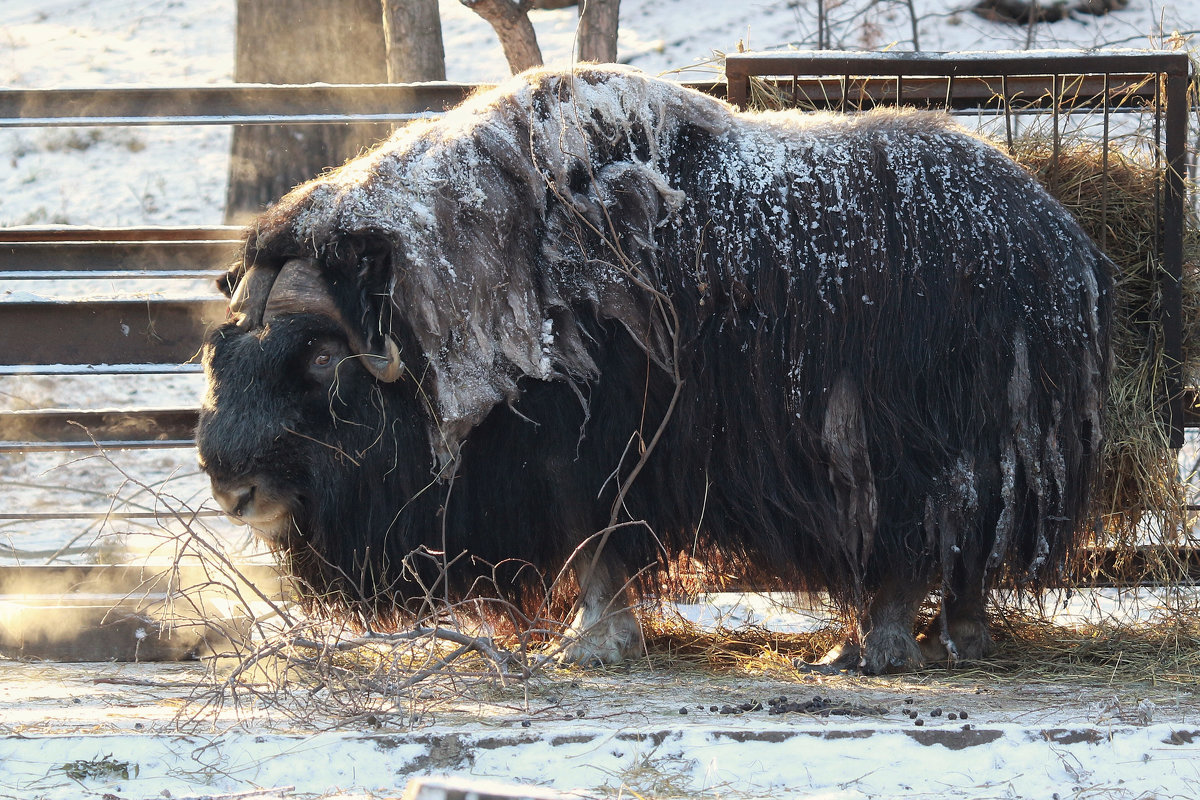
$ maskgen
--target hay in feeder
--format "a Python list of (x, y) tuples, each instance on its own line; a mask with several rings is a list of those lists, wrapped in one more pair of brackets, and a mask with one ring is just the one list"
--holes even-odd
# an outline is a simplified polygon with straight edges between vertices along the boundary
[[(1138, 576), (1120, 574), (1137, 546), (1150, 543), (1176, 545), (1187, 535), (1184, 488), (1180, 478), (1177, 452), (1171, 448), (1163, 420), (1164, 380), (1169, 366), (1163, 347), (1160, 226), (1162, 195), (1161, 172), (1150, 157), (1140, 158), (1118, 146), (1085, 139), (1061, 141), (1056, 149), (1050, 138), (1034, 135), (1015, 139), (1012, 155), (1055, 195), (1116, 264), (1112, 383), (1106, 413), (1101, 485), (1096, 497), (1096, 513), (1100, 520), (1095, 544), (1117, 549), (1117, 558), (1109, 564), (1118, 573), (1107, 577), (1127, 580)], [(1194, 219), (1188, 218), (1185, 230), (1183, 277), (1181, 288), (1183, 308), (1183, 374), (1189, 382), (1200, 372), (1200, 240)], [(1176, 582), (1181, 566), (1165, 550), (1148, 565), (1150, 575), (1165, 582)]]

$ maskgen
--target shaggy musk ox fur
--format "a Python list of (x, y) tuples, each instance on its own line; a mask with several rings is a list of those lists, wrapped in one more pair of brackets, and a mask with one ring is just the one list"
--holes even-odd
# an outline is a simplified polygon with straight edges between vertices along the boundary
[[(497, 596), (534, 611), (567, 562), (581, 592), (568, 659), (619, 661), (641, 646), (627, 598), (685, 555), (786, 587), (827, 590), (853, 621), (832, 663), (877, 672), (986, 654), (985, 590), (1001, 582), (1036, 585), (1052, 576), (1087, 520), (1109, 363), (1110, 264), (1063, 209), (1018, 166), (941, 115), (887, 111), (853, 115), (745, 114), (709, 97), (625, 69), (585, 67), (571, 73), (531, 72), (468, 102), (438, 121), (407, 127), (372, 152), (292, 191), (249, 230), (243, 258), (222, 280), (232, 296), (230, 322), (208, 335), (203, 355), (210, 384), (197, 432), (200, 455), (221, 505), (272, 542), (314, 596), (331, 596), (344, 608), (393, 617), (422, 611), (429, 599)], [(918, 606), (930, 591), (940, 592), (942, 609), (918, 641), (914, 628)]]

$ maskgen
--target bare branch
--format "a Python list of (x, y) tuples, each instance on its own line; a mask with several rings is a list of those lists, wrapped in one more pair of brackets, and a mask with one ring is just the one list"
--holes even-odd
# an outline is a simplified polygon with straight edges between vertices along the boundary
[(534, 30), (527, 14), (534, 0), (459, 0), (463, 5), (471, 9), (489, 22), (500, 40), (510, 71), (515, 74), (536, 66), (541, 66), (543, 61)]

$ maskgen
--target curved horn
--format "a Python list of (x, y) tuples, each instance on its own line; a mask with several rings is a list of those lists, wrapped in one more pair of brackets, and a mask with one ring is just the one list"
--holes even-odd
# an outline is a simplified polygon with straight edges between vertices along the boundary
[(277, 275), (276, 271), (260, 265), (254, 265), (242, 275), (230, 299), (229, 312), (241, 329), (251, 329), (261, 324), (268, 296)]
[(296, 258), (286, 262), (276, 278), (268, 296), (262, 318), (264, 323), (279, 315), (293, 313), (312, 313), (326, 316), (336, 321), (345, 333), (351, 348), (357, 352), (364, 367), (378, 380), (389, 383), (397, 381), (405, 372), (398, 345), (390, 335), (382, 335), (383, 353), (372, 352), (361, 331), (348, 324), (329, 291), (316, 260)]
[(381, 355), (369, 352), (363, 347), (362, 363), (369, 372), (380, 381), (391, 383), (396, 381), (403, 375), (405, 368), (398, 345), (390, 335), (384, 334), (383, 339), (385, 353)]
[(343, 327), (347, 327), (322, 277), (318, 263), (315, 259), (295, 258), (286, 262), (280, 270), (267, 298), (262, 318), (264, 323), (277, 316), (293, 313), (309, 313), (325, 315), (337, 320)]

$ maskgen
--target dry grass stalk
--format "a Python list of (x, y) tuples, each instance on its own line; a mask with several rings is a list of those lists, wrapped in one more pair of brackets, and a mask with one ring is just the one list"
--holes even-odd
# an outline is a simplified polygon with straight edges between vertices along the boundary
[[(1007, 604), (993, 613), (990, 624), (996, 638), (997, 652), (986, 660), (967, 664), (931, 666), (922, 675), (936, 676), (938, 682), (972, 684), (985, 681), (1017, 683), (1070, 680), (1085, 684), (1161, 684), (1193, 688), (1200, 671), (1200, 615), (1178, 615), (1170, 607), (1133, 626), (1126, 617), (1071, 624), (1048, 619), (1041, 609)], [(805, 633), (783, 633), (749, 625), (736, 628), (702, 628), (669, 612), (652, 614), (644, 620), (651, 664), (660, 669), (699, 669), (712, 672), (796, 680), (795, 658), (811, 664), (841, 639), (836, 625)], [(924, 680), (920, 674), (891, 678), (884, 676), (872, 679), (878, 682)]]
[[(431, 596), (425, 606), (436, 610), (402, 632), (380, 633), (310, 597), (299, 603), (295, 587), (281, 596), (277, 590), (256, 586), (194, 509), (163, 486), (151, 487), (109, 460), (125, 480), (123, 491), (153, 497), (162, 539), (153, 557), (173, 561), (170, 600), (160, 613), (162, 636), (176, 629), (204, 628), (207, 647), (203, 654), (209, 677), (196, 687), (191, 703), (180, 709), (180, 724), (215, 722), (227, 711), (240, 718), (266, 712), (269, 718), (290, 720), (314, 727), (345, 725), (357, 720), (376, 725), (411, 726), (440, 704), (460, 701), (464, 696), (493, 694), (497, 689), (532, 679), (543, 663), (527, 651), (530, 639), (553, 639), (555, 631), (525, 630), (501, 638), (481, 627), (478, 602), (450, 606)], [(201, 581), (182, 583), (184, 574), (194, 576), (199, 570)]]

